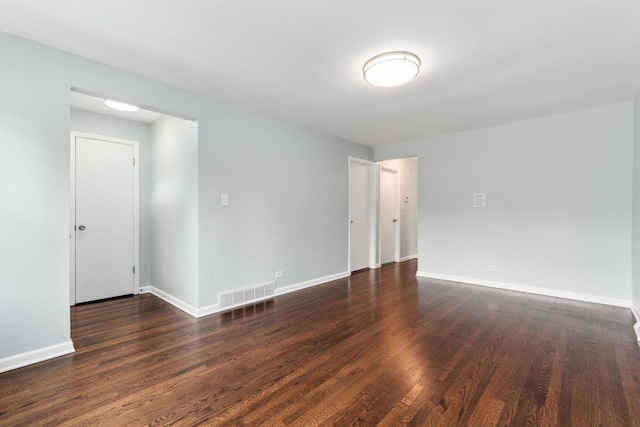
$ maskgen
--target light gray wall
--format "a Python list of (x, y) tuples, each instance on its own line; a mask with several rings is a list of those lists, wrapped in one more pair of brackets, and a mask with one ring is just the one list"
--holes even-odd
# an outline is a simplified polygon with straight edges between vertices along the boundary
[(2, 217), (0, 224), (0, 332), (0, 358), (69, 341), (69, 182), (69, 84), (61, 84), (59, 76), (68, 67), (56, 61), (57, 53), (52, 50), (23, 51), (12, 39), (0, 38), (0, 54), (4, 59), (0, 71), (1, 92), (0, 101), (0, 210)]
[[(0, 200), (3, 219), (0, 223), (0, 292), (0, 359), (68, 341), (70, 336), (68, 297), (69, 275), (69, 130), (70, 116), (69, 89), (75, 87), (198, 119), (199, 306), (217, 303), (217, 292), (271, 280), (276, 270), (285, 270), (285, 276), (279, 285), (301, 282), (347, 271), (348, 195), (348, 156), (373, 159), (373, 149), (276, 120), (265, 115), (220, 103), (171, 86), (5, 34), (0, 34), (0, 54), (7, 59), (0, 68), (2, 95), (0, 99), (0, 139), (3, 155), (0, 161)], [(222, 192), (231, 194), (231, 206), (225, 209), (219, 205)]]
[[(200, 305), (205, 306), (217, 303), (217, 293), (224, 290), (259, 284), (275, 279), (275, 271), (284, 271), (284, 277), (277, 280), (276, 287), (282, 287), (348, 271), (348, 156), (371, 160), (374, 153), (371, 148), (272, 120), (267, 118), (236, 114), (226, 116), (222, 140), (227, 140), (227, 144), (200, 146), (200, 236), (218, 244), (200, 245)], [(230, 194), (230, 207), (220, 207), (220, 193)]]
[(140, 287), (151, 285), (151, 223), (149, 203), (151, 191), (151, 173), (150, 152), (151, 148), (149, 124), (71, 108), (70, 127), (72, 131), (76, 131), (129, 140), (139, 141), (139, 188), (140, 198), (139, 213), (140, 265), (138, 266)]
[(634, 136), (633, 159), (633, 222), (632, 245), (633, 256), (632, 259), (632, 269), (633, 273), (632, 300), (637, 315), (640, 315), (640, 90), (635, 98), (634, 107)]
[(395, 168), (399, 170), (400, 180), (400, 202), (401, 206), (400, 215), (401, 232), (400, 243), (400, 258), (415, 256), (418, 252), (418, 160), (417, 156), (405, 158), (393, 159), (380, 162), (383, 165)]
[[(633, 120), (633, 103), (619, 104), (461, 133), (375, 148), (375, 160), (419, 155), (419, 271), (628, 300), (631, 296), (631, 203)], [(473, 208), (473, 193), (486, 193), (487, 208)], [(488, 264), (499, 266), (497, 271), (487, 271)]]
[(152, 224), (152, 285), (193, 306), (198, 308), (198, 157), (197, 122), (164, 116), (151, 125), (152, 151), (151, 161), (152, 167), (151, 214)]

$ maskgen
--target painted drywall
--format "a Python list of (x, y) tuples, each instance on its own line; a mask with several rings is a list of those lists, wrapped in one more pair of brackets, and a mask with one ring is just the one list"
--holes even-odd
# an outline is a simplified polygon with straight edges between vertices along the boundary
[[(241, 288), (274, 280), (276, 271), (284, 271), (284, 276), (276, 281), (276, 287), (281, 288), (319, 278), (348, 272), (348, 156), (371, 160), (372, 149), (271, 120), (265, 117), (257, 120), (246, 116), (236, 115), (227, 119), (228, 137), (239, 142), (200, 147), (200, 184), (207, 183), (207, 191), (201, 191), (200, 237), (217, 241), (217, 245), (200, 245), (201, 306), (216, 304), (218, 299), (217, 293), (225, 289)], [(220, 198), (223, 193), (229, 195), (230, 203), (228, 207), (220, 207)], [(211, 166), (203, 168), (203, 163)]]
[(0, 143), (2, 154), (0, 159), (0, 208), (2, 219), (0, 223), (0, 340), (0, 360), (21, 353), (70, 341), (69, 318), (69, 139), (69, 84), (60, 84), (59, 74), (65, 72), (66, 66), (56, 61), (57, 53), (52, 50), (40, 50), (32, 57), (11, 39), (0, 38), (0, 53), (5, 60), (0, 68), (2, 91), (0, 98)]
[[(375, 160), (418, 155), (419, 162), (419, 270), (423, 272), (540, 288), (626, 301), (631, 299), (631, 208), (633, 103), (624, 103), (516, 123), (375, 148)], [(474, 193), (486, 193), (486, 208), (473, 208)], [(488, 271), (488, 265), (497, 265), (498, 271)]]
[(633, 164), (633, 206), (632, 259), (632, 270), (633, 274), (632, 287), (632, 301), (636, 316), (640, 319), (640, 90), (635, 98), (634, 105), (634, 119), (633, 123), (634, 127)]
[(197, 122), (164, 116), (151, 125), (152, 148), (151, 153), (152, 177), (152, 187), (150, 200), (152, 229), (151, 237), (152, 247), (152, 286), (194, 307), (198, 307), (198, 129)]
[(393, 159), (380, 162), (381, 165), (391, 167), (399, 170), (400, 183), (400, 259), (406, 259), (417, 256), (418, 248), (418, 157), (409, 157), (407, 158)]
[(151, 228), (150, 205), (151, 183), (151, 153), (150, 128), (149, 124), (77, 109), (72, 108), (70, 118), (70, 130), (135, 141), (139, 141), (139, 154), (138, 163), (139, 167), (140, 191), (139, 219), (140, 259), (138, 269), (140, 286), (151, 286)]
[[(198, 123), (198, 306), (216, 304), (218, 292), (273, 280), (275, 271), (284, 269), (285, 275), (277, 284), (284, 287), (348, 271), (348, 156), (373, 160), (372, 148), (276, 120), (266, 115), (217, 102), (162, 83), (6, 34), (0, 34), (0, 55), (8, 59), (0, 69), (3, 92), (0, 98), (0, 139), (3, 155), (0, 161), (0, 203), (3, 219), (0, 223), (0, 292), (0, 359), (22, 354), (51, 345), (69, 342), (70, 328), (68, 300), (69, 267), (69, 134), (70, 114), (69, 91), (73, 87), (196, 119)], [(220, 193), (229, 193), (230, 207), (220, 207)]]

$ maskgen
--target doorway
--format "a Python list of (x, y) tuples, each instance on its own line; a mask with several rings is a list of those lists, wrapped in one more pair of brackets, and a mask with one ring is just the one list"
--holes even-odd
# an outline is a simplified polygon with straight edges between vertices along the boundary
[(400, 224), (398, 220), (399, 190), (399, 170), (391, 167), (379, 165), (379, 186), (380, 190), (379, 219), (379, 244), (380, 264), (383, 265), (394, 262), (399, 262), (400, 258), (400, 234), (399, 230)]
[(374, 242), (375, 230), (374, 201), (374, 163), (356, 158), (349, 158), (349, 271), (351, 272), (373, 267), (375, 263)]
[[(418, 258), (418, 190), (419, 160), (417, 156), (406, 157), (380, 161), (377, 164), (383, 167), (399, 170), (399, 192), (398, 196), (392, 203), (397, 203), (396, 208), (397, 230), (399, 245), (399, 261), (401, 262)], [(380, 210), (385, 202), (381, 200)]]
[[(198, 273), (198, 125), (195, 119), (172, 113), (162, 112), (145, 107), (133, 112), (124, 112), (108, 108), (103, 101), (109, 97), (73, 87), (70, 93), (70, 130), (72, 134), (119, 143), (135, 141), (136, 161), (135, 168), (136, 206), (134, 237), (135, 247), (135, 263), (129, 262), (127, 283), (132, 275), (134, 279), (133, 293), (127, 286), (127, 294), (152, 293), (182, 307), (197, 307)], [(85, 225), (84, 235), (95, 228), (75, 220), (75, 168), (71, 167), (70, 243), (70, 305), (76, 304), (76, 257), (75, 250), (76, 236), (81, 230), (74, 230), (75, 225)], [(72, 156), (70, 165), (75, 166), (75, 139), (71, 145)]]
[(138, 234), (139, 176), (137, 164), (139, 149), (138, 142), (76, 132), (71, 132), (71, 238), (70, 305), (124, 295), (139, 293), (139, 283), (136, 268), (138, 264)]

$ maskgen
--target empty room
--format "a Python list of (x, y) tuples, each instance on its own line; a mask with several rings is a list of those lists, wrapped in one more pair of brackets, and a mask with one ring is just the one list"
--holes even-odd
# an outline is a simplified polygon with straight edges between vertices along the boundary
[(0, 5), (0, 377), (0, 425), (210, 426), (640, 426), (640, 20), (640, 1), (555, 1), (318, 1), (232, 2), (216, 0), (157, 1), (1, 0)]

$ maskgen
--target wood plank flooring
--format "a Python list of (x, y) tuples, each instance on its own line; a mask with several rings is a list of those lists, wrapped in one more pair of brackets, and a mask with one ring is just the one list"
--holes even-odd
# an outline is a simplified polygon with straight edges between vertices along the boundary
[(37, 426), (48, 425), (89, 426), (198, 425), (339, 426), (640, 426), (640, 350), (632, 330), (633, 318), (628, 309), (417, 278), (415, 261), (409, 261), (275, 298), (264, 303), (196, 320), (149, 294), (71, 308), (72, 337), (77, 350), (75, 354), (0, 374), (0, 426)]

